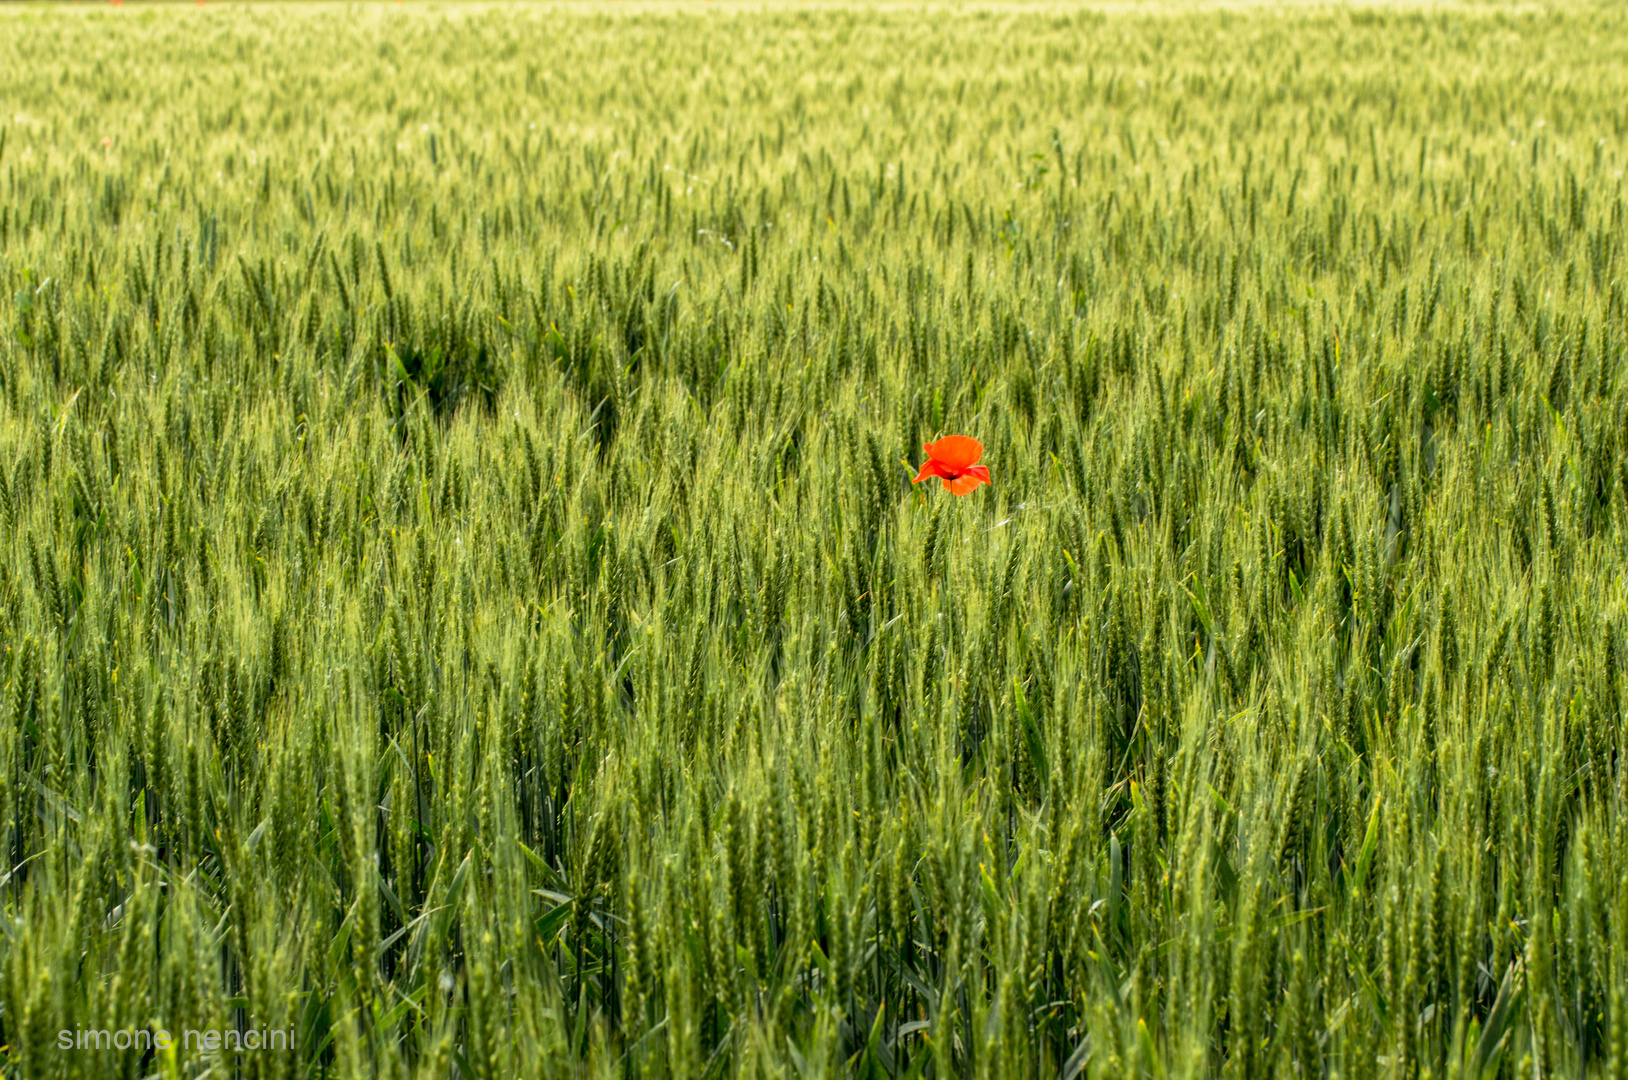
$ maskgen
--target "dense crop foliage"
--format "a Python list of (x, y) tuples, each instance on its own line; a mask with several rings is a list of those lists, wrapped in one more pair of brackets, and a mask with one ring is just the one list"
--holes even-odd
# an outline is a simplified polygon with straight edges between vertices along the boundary
[[(1047, 9), (238, 7), (12, 9), (0, 21), (0, 968), (0, 1066), (8, 1077), (267, 1076), (1622, 1077), (1628, 1069), (1628, 771), (1623, 720), (1628, 619), (1628, 393), (1623, 170), (1628, 153), (1628, 18), (1619, 6), (1550, 15), (1494, 8), (1056, 12)], [(59, 1029), (296, 1027), (300, 1050), (174, 1054), (57, 1049)], [(995, 483), (961, 500), (909, 478), (936, 433), (977, 435)]]

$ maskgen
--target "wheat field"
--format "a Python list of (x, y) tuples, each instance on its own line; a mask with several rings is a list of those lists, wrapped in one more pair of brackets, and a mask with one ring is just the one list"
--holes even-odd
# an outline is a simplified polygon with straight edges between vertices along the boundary
[[(1628, 302), (1628, 12), (1618, 5), (738, 4), (240, 4), (16, 6), (0, 15), (0, 1074), (8, 1078), (1176, 1078), (1628, 1077)], [(981, 439), (993, 483), (960, 498), (914, 478), (926, 442), (950, 433)], [(99, 1039), (170, 1031), (162, 1050)]]

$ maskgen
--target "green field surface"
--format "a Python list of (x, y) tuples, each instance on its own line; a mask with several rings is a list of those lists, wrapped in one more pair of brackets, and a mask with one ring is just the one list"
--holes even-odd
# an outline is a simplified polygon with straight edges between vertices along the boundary
[[(0, 21), (0, 1078), (1048, 1079), (1628, 1077), (1628, 7), (1600, 6), (632, 4), (248, 4), (5, 6)], [(913, 478), (934, 438), (976, 437), (993, 482), (963, 497)], [(181, 1046), (100, 1049), (116, 1033), (166, 1030)]]

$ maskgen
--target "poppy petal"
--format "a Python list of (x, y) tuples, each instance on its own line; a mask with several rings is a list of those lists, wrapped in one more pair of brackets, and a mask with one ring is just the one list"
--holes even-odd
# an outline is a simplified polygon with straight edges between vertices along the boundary
[(922, 464), (919, 474), (913, 479), (912, 484), (934, 477), (943, 477), (947, 475), (940, 463), (934, 460), (930, 459)]
[(968, 494), (978, 486), (989, 481), (969, 472), (952, 479), (944, 479), (944, 486), (954, 495), (960, 496)]
[(965, 470), (965, 475), (975, 477), (987, 484), (992, 484), (987, 466), (971, 466)]
[(953, 435), (943, 437), (935, 443), (927, 444), (927, 450), (933, 458), (958, 471), (963, 470), (975, 464), (981, 456), (983, 448), (979, 441), (968, 436)]

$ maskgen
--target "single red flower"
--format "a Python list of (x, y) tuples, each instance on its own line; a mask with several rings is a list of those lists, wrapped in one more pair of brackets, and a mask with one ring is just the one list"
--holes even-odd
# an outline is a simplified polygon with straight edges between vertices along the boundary
[(912, 483), (918, 483), (931, 477), (941, 477), (945, 489), (958, 496), (968, 494), (980, 484), (991, 484), (988, 468), (976, 464), (981, 456), (983, 448), (980, 442), (970, 437), (959, 435), (944, 436), (935, 443), (923, 444), (929, 456)]

